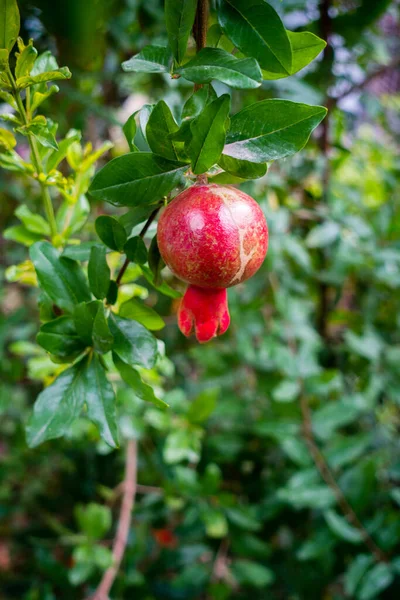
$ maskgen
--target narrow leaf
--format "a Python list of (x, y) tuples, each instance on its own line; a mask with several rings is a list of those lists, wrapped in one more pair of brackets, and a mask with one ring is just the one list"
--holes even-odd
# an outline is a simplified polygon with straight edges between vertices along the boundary
[(50, 71), (36, 75), (33, 75), (21, 77), (16, 80), (17, 87), (21, 90), (31, 86), (43, 83), (50, 81), (70, 79), (72, 75), (70, 71), (67, 67), (60, 67), (62, 68), (52, 71)]
[(175, 142), (169, 138), (169, 134), (176, 132), (179, 128), (167, 104), (162, 100), (155, 105), (150, 115), (146, 128), (146, 138), (151, 149), (154, 153), (173, 161), (178, 161), (180, 152), (182, 149), (182, 144)]
[(191, 126), (192, 139), (187, 148), (187, 152), (191, 159), (193, 173), (198, 174), (204, 173), (219, 160), (225, 144), (227, 123), (230, 107), (230, 95), (224, 94), (205, 107), (201, 114), (192, 121)]
[(110, 269), (107, 263), (106, 256), (106, 250), (105, 246), (93, 246), (91, 250), (88, 266), (88, 276), (90, 288), (95, 297), (99, 299), (104, 299), (107, 295), (110, 282)]
[(103, 303), (99, 303), (98, 310), (93, 322), (93, 328), (92, 333), (94, 349), (100, 353), (107, 353), (112, 349), (114, 341), (113, 335), (111, 334), (108, 323), (105, 313), (105, 308)]
[(267, 171), (267, 165), (264, 163), (256, 163), (238, 159), (222, 154), (218, 162), (219, 166), (226, 172), (243, 179), (256, 179), (264, 176)]
[(165, 0), (165, 19), (168, 36), (169, 45), (176, 61), (179, 65), (185, 56), (188, 39), (194, 23), (197, 4), (197, 0)]
[(127, 72), (165, 73), (169, 71), (169, 67), (171, 60), (171, 54), (169, 49), (162, 46), (150, 45), (145, 47), (142, 51), (135, 55), (127, 61), (122, 63), (122, 69)]
[(0, 49), (5, 49), (10, 52), (18, 36), (20, 27), (20, 18), (17, 0), (0, 0)]
[(117, 354), (113, 354), (113, 361), (124, 382), (131, 387), (139, 398), (147, 402), (150, 402), (159, 408), (163, 409), (168, 408), (169, 405), (155, 396), (153, 388), (147, 384), (142, 380), (138, 371), (121, 360)]

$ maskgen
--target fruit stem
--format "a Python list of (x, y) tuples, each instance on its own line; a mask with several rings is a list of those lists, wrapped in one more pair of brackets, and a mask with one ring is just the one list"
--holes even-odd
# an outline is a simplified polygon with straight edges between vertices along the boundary
[(207, 185), (208, 183), (208, 178), (206, 173), (204, 173), (199, 175), (198, 175), (196, 179), (196, 183), (199, 185)]

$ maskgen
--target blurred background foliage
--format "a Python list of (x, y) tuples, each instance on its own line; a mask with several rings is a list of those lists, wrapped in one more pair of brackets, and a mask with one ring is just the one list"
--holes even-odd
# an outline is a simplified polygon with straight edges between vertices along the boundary
[[(111, 597), (116, 600), (131, 598), (184, 600), (237, 598), (305, 600), (399, 598), (400, 588), (400, 326), (399, 89), (399, 3), (386, 0), (306, 1), (271, 2), (292, 31), (304, 26), (330, 41), (323, 57), (291, 79), (265, 82), (259, 90), (231, 93), (235, 110), (252, 101), (272, 96), (328, 105), (331, 113), (303, 152), (272, 167), (265, 178), (242, 186), (261, 203), (270, 227), (270, 249), (264, 265), (253, 279), (229, 291), (233, 326), (226, 335), (203, 347), (182, 337), (175, 324), (176, 300), (155, 293), (143, 279), (129, 287), (163, 315), (168, 325), (159, 333), (167, 352), (149, 381), (172, 408), (166, 413), (143, 403), (127, 388), (118, 388), (118, 407), (122, 437), (138, 439), (139, 486), (127, 551)], [(34, 450), (27, 449), (24, 428), (33, 401), (54, 367), (44, 352), (34, 345), (38, 319), (35, 289), (4, 280), (7, 267), (26, 260), (26, 250), (17, 243), (1, 241), (0, 392), (0, 599), (45, 600), (85, 598), (109, 564), (124, 469), (124, 453), (107, 448), (89, 421), (77, 421), (68, 440), (49, 442)], [(147, 43), (166, 43), (162, 0), (71, 0), (67, 3), (38, 0), (20, 2), (23, 38), (33, 37), (39, 52), (50, 48), (73, 72), (73, 79), (60, 85), (61, 94), (47, 100), (45, 113), (60, 123), (60, 134), (76, 127), (95, 148), (108, 138), (114, 142), (110, 157), (128, 151), (119, 127), (134, 110), (163, 97), (173, 108), (191, 93), (189, 85), (162, 75), (124, 74), (119, 65)], [(1, 229), (14, 224), (13, 211), (24, 200), (35, 211), (38, 190), (16, 175), (1, 171)], [(84, 234), (92, 238), (95, 216), (113, 209), (92, 201), (92, 213)]]

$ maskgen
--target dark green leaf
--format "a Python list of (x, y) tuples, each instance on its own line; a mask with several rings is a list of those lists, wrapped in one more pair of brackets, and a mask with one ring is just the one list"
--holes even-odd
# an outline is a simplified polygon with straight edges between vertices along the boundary
[(272, 584), (275, 578), (274, 573), (268, 568), (258, 563), (243, 559), (232, 561), (231, 569), (234, 576), (240, 584), (260, 588), (264, 588)]
[(136, 117), (139, 111), (135, 111), (128, 119), (122, 128), (130, 149), (132, 153), (137, 150), (137, 149), (134, 143), (134, 139), (137, 131)]
[(88, 276), (90, 289), (96, 298), (100, 299), (104, 299), (107, 295), (110, 283), (110, 270), (106, 258), (106, 250), (105, 246), (93, 246), (91, 250), (88, 266)]
[(394, 578), (394, 574), (390, 565), (381, 562), (373, 566), (362, 579), (359, 590), (357, 594), (357, 600), (374, 600), (380, 597), (381, 593), (390, 586)]
[(47, 440), (60, 437), (67, 433), (74, 420), (79, 416), (85, 400), (86, 392), (84, 379), (83, 375), (87, 364), (87, 357), (83, 360), (62, 372), (54, 382), (40, 393), (35, 403), (33, 414), (27, 426), (27, 439), (29, 447), (34, 447)]
[(108, 321), (105, 314), (105, 309), (103, 304), (99, 302), (98, 310), (93, 322), (93, 328), (92, 333), (94, 349), (100, 353), (106, 353), (110, 351), (113, 346), (114, 340), (109, 328)]
[(130, 210), (130, 211), (119, 217), (119, 221), (126, 231), (129, 237), (130, 236), (134, 227), (139, 224), (147, 220), (147, 219), (154, 210), (154, 206), (138, 206)]
[(132, 366), (138, 365), (148, 369), (154, 367), (157, 356), (157, 345), (156, 340), (150, 332), (138, 322), (122, 318), (116, 315), (110, 315), (109, 323), (111, 332), (114, 337), (114, 352), (125, 362)]
[(16, 209), (15, 214), (28, 230), (34, 233), (41, 234), (42, 236), (46, 236), (50, 235), (50, 227), (48, 223), (41, 215), (31, 212), (25, 204), (22, 204)]
[(289, 156), (300, 150), (306, 144), (311, 133), (324, 117), (327, 111), (324, 107), (301, 104), (283, 100), (269, 99), (250, 105), (231, 118), (231, 124), (227, 139), (227, 144), (224, 149), (224, 154), (238, 159), (261, 163)]
[(127, 240), (124, 246), (124, 252), (130, 261), (140, 265), (147, 263), (147, 249), (145, 244), (143, 240), (140, 236), (136, 236)]
[(362, 578), (368, 569), (374, 561), (373, 556), (364, 554), (359, 554), (355, 558), (346, 572), (344, 580), (345, 590), (347, 595), (352, 598), (354, 597), (357, 589)]
[(124, 71), (129, 72), (163, 73), (168, 72), (171, 61), (171, 54), (169, 49), (162, 46), (151, 45), (147, 46), (140, 52), (121, 64)]
[(163, 280), (159, 285), (155, 281), (154, 275), (149, 268), (145, 266), (141, 266), (141, 269), (145, 278), (156, 290), (165, 295), (171, 298), (176, 299), (181, 298), (182, 294), (172, 288)]
[(152, 403), (159, 408), (168, 408), (168, 404), (156, 397), (152, 387), (147, 384), (142, 380), (138, 371), (121, 360), (117, 354), (113, 354), (113, 361), (123, 380), (127, 384), (132, 388), (137, 396), (144, 401)]
[(176, 61), (179, 65), (185, 56), (188, 39), (194, 22), (197, 4), (197, 0), (165, 0), (165, 20), (168, 36), (169, 45)]
[(88, 418), (97, 425), (102, 439), (110, 446), (114, 448), (119, 446), (116, 414), (116, 405), (115, 396), (112, 385), (107, 378), (103, 367), (98, 356), (94, 354), (89, 364), (83, 374), (83, 380), (85, 391), (85, 399)]
[(90, 294), (85, 277), (78, 263), (68, 258), (60, 257), (57, 250), (48, 242), (42, 241), (34, 244), (30, 249), (30, 256), (35, 268), (40, 285), (57, 306), (69, 312), (73, 311), (75, 305), (81, 302), (90, 300)]
[(76, 331), (86, 346), (92, 346), (93, 342), (92, 336), (94, 321), (98, 312), (99, 307), (102, 303), (96, 300), (97, 301), (83, 302), (79, 304), (76, 307), (73, 314)]
[(20, 27), (20, 18), (17, 0), (0, 0), (0, 48), (5, 49), (10, 52), (18, 36)]
[(204, 86), (192, 94), (185, 103), (182, 112), (182, 119), (189, 119), (193, 118), (197, 116), (201, 113), (205, 106), (217, 98), (217, 96), (211, 84), (207, 86)]
[(73, 318), (68, 316), (63, 316), (42, 325), (36, 339), (38, 344), (51, 354), (63, 359), (75, 358), (85, 347), (80, 337), (77, 332)]
[(98, 245), (98, 242), (84, 242), (79, 244), (72, 244), (68, 246), (63, 250), (62, 255), (64, 257), (79, 261), (85, 262), (89, 260), (91, 251), (94, 245)]
[(129, 301), (125, 302), (121, 305), (119, 313), (121, 317), (133, 319), (140, 323), (150, 330), (158, 330), (163, 328), (165, 324), (162, 318), (150, 307), (144, 304), (135, 298), (131, 298)]
[(149, 266), (154, 278), (154, 283), (158, 286), (161, 282), (161, 272), (165, 265), (160, 253), (157, 239), (157, 235), (155, 235), (152, 240), (149, 248), (148, 255), (148, 260)]
[(95, 227), (97, 234), (103, 243), (112, 250), (122, 252), (125, 242), (126, 244), (127, 236), (124, 227), (120, 224), (118, 220), (113, 217), (105, 215), (96, 218)]
[(118, 298), (118, 286), (115, 280), (111, 280), (106, 299), (108, 304), (112, 305), (116, 303)]
[(290, 42), (282, 22), (275, 10), (263, 0), (220, 0), (218, 4), (218, 16), (219, 22), (226, 34), (236, 47), (240, 49), (244, 54), (255, 58), (263, 69), (276, 73), (290, 74), (292, 66), (292, 52)]
[(190, 61), (177, 70), (184, 78), (195, 83), (208, 83), (212, 80), (218, 80), (236, 89), (251, 89), (259, 87), (262, 81), (262, 73), (257, 61), (253, 58), (238, 59), (224, 50), (215, 48), (204, 48)]
[(90, 193), (97, 198), (104, 200), (118, 206), (136, 206), (144, 204), (155, 203), (170, 192), (179, 182), (183, 171), (187, 166), (180, 163), (172, 162), (151, 153), (130, 153), (112, 160), (95, 175), (90, 188)]
[(262, 163), (255, 163), (230, 157), (222, 154), (218, 162), (218, 164), (224, 171), (242, 179), (256, 179), (264, 176), (267, 171), (267, 165)]
[(330, 510), (326, 512), (325, 511), (324, 516), (327, 523), (332, 532), (342, 539), (354, 544), (360, 544), (363, 540), (363, 536), (362, 532), (358, 529), (351, 525), (349, 523), (344, 517), (340, 516), (332, 510)]
[(204, 108), (201, 114), (192, 121), (191, 126), (192, 139), (186, 148), (192, 162), (192, 169), (193, 173), (198, 174), (204, 173), (219, 160), (224, 146), (226, 136), (227, 122), (230, 106), (230, 99), (229, 95), (225, 94), (215, 100)]
[(167, 104), (162, 100), (156, 104), (149, 117), (146, 128), (146, 138), (151, 149), (154, 153), (173, 161), (178, 161), (182, 150), (182, 144), (175, 142), (169, 137), (172, 133), (176, 132), (179, 128)]

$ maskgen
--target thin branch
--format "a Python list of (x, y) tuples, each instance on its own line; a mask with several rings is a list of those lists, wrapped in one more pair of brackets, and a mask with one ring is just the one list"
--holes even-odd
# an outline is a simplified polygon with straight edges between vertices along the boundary
[(303, 393), (300, 400), (303, 425), (303, 434), (310, 453), (321, 476), (333, 492), (337, 500), (339, 506), (348, 522), (358, 530), (362, 536), (364, 542), (377, 562), (388, 562), (389, 560), (386, 554), (377, 545), (361, 522), (339, 486), (332, 472), (315, 440), (312, 428), (311, 411), (307, 399)]
[[(209, 8), (209, 4), (208, 0), (198, 0), (197, 5), (196, 15), (193, 27), (193, 36), (196, 43), (196, 47), (197, 53), (206, 46), (207, 38), (208, 22)], [(202, 88), (204, 84), (194, 84), (194, 92)]]
[[(139, 234), (139, 237), (143, 238), (147, 232), (150, 226), (153, 222), (159, 211), (161, 207), (161, 204), (153, 210)], [(120, 285), (124, 274), (130, 262), (129, 258), (127, 256), (117, 276), (116, 281), (118, 287)]]
[(123, 485), (124, 490), (117, 530), (112, 549), (113, 563), (105, 572), (101, 581), (91, 600), (109, 600), (109, 593), (119, 570), (126, 548), (131, 521), (131, 515), (137, 489), (137, 444), (135, 440), (129, 440), (127, 444), (126, 453), (126, 460), (125, 475)]

